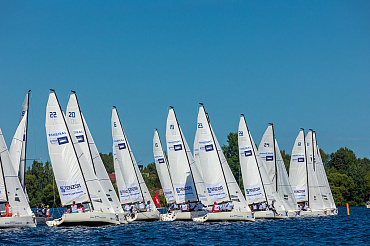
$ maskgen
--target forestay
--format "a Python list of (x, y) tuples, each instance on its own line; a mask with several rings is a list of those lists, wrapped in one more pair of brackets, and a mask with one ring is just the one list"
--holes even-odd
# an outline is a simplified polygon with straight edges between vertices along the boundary
[(169, 172), (167, 159), (163, 151), (162, 145), (159, 136), (157, 129), (155, 131), (153, 139), (153, 151), (155, 162), (156, 168), (160, 181), (166, 200), (168, 204), (174, 203), (175, 199), (174, 195), (174, 191), (172, 181)]
[(316, 166), (316, 175), (321, 189), (322, 186), (322, 194), (324, 202), (326, 208), (330, 208), (335, 209), (336, 207), (327, 177), (323, 163), (317, 142), (316, 137), (316, 133), (314, 132), (313, 136), (315, 152)]
[(12, 208), (13, 214), (23, 216), (32, 216), (32, 212), (28, 203), (24, 192), (21, 186), (18, 176), (15, 171), (11, 162), (10, 156), (1, 130), (0, 128), (0, 166), (1, 164), (0, 173), (0, 201), (4, 202), (8, 201)]
[(79, 146), (83, 152), (88, 162), (91, 166), (103, 189), (105, 193), (110, 205), (116, 213), (123, 213), (123, 211), (117, 196), (99, 153), (82, 113), (79, 106), (76, 94), (74, 92), (70, 97), (67, 107), (66, 113), (67, 117), (66, 117), (69, 129), (73, 134), (77, 140)]
[(313, 135), (311, 130), (307, 134), (305, 142), (306, 142), (307, 164), (308, 179), (309, 195), (309, 207), (312, 209), (323, 209), (325, 208), (324, 201), (322, 196), (321, 191), (317, 178), (315, 171), (316, 162), (314, 154), (314, 150)]
[(177, 203), (187, 202), (188, 200), (193, 201), (201, 200), (203, 204), (208, 205), (207, 196), (205, 186), (187, 143), (176, 117), (174, 109), (170, 107), (167, 119), (166, 128), (166, 134), (167, 150), (169, 165), (170, 176), (171, 176), (175, 192), (175, 198)]
[(262, 161), (257, 151), (256, 146), (250, 133), (245, 120), (244, 115), (241, 115), (239, 124), (238, 133), (239, 155), (242, 174), (244, 187), (245, 189), (247, 200), (249, 204), (254, 203), (262, 202), (266, 201), (269, 205), (275, 200), (275, 210), (281, 212), (287, 210), (284, 206), (282, 201), (276, 192), (272, 183), (268, 176), (267, 172), (263, 165)]
[[(121, 172), (122, 176), (130, 195), (131, 200), (133, 203), (138, 202), (145, 202), (150, 201), (153, 205), (153, 201), (147, 188), (132, 152), (121, 124), (116, 108), (114, 107), (112, 110), (112, 116), (111, 121), (113, 142), (113, 146)], [(155, 206), (152, 207), (155, 209)]]
[(62, 205), (71, 205), (74, 200), (77, 203), (82, 203), (91, 202), (93, 210), (108, 212), (113, 212), (100, 183), (94, 173), (92, 168), (83, 152), (79, 146), (78, 141), (73, 132), (68, 129), (63, 111), (61, 109), (55, 93), (50, 93), (46, 109), (46, 130), (49, 153)]
[(297, 209), (297, 203), (289, 181), (289, 178), (286, 170), (285, 165), (280, 152), (273, 130), (273, 125), (267, 126), (267, 128), (263, 136), (258, 149), (262, 162), (276, 191), (283, 203), (285, 207), (289, 210), (293, 210)]
[(199, 108), (197, 123), (197, 135), (199, 150), (199, 158), (203, 176), (207, 189), (210, 203), (217, 202), (227, 202), (231, 200), (234, 202), (236, 208), (242, 211), (250, 211), (246, 201), (233, 175), (216, 137), (214, 133), (207, 114), (206, 114), (203, 104)]

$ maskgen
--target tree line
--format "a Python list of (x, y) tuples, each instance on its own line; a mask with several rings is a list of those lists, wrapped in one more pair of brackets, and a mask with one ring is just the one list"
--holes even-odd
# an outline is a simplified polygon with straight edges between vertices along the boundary
[[(352, 206), (358, 206), (363, 205), (369, 199), (370, 191), (370, 160), (366, 158), (357, 158), (354, 152), (345, 147), (339, 149), (334, 153), (329, 154), (320, 149), (321, 154), (328, 179), (336, 205), (343, 206), (347, 203)], [(58, 192), (53, 173), (51, 163), (48, 161), (44, 163), (36, 161), (34, 161), (32, 166), (28, 167), (25, 177), (26, 187), (31, 207), (35, 207), (36, 205), (47, 204), (54, 207), (60, 207), (61, 205)], [(222, 149), (232, 171), (243, 192), (244, 192), (240, 169), (239, 159), (238, 138), (237, 133), (229, 133), (227, 137), (227, 144), (223, 145)], [(155, 165), (155, 163), (151, 163), (141, 170), (145, 182), (152, 196), (157, 192), (162, 206), (167, 206)], [(113, 157), (112, 153), (106, 154), (100, 153), (101, 157), (108, 173), (114, 173)], [(285, 150), (280, 150), (287, 170), (289, 170), (290, 156)], [(115, 182), (113, 184), (117, 193), (117, 188)]]

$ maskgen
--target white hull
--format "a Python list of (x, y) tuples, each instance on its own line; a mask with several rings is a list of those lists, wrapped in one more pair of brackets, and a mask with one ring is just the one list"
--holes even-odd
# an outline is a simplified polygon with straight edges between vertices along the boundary
[(329, 216), (333, 216), (338, 215), (338, 209), (336, 208), (334, 209), (326, 209), (326, 215)]
[(301, 217), (315, 217), (326, 216), (326, 211), (322, 210), (318, 210), (314, 209), (313, 210), (301, 211)]
[(63, 214), (61, 218), (53, 220), (54, 221), (48, 221), (45, 223), (49, 226), (91, 226), (112, 225), (116, 225), (120, 224), (117, 214), (102, 212), (87, 212), (85, 213), (73, 213)]
[(137, 215), (138, 213), (137, 212), (133, 214), (135, 215), (132, 217), (127, 214), (129, 213), (126, 213), (126, 216), (127, 222), (132, 222), (136, 220), (137, 219)]
[(17, 216), (15, 217), (0, 217), (0, 228), (5, 228), (24, 227), (28, 227), (35, 228), (37, 223), (36, 224), (36, 220), (34, 216)]
[(193, 217), (198, 217), (202, 216), (206, 214), (206, 211), (199, 211), (183, 212), (180, 210), (176, 210), (172, 212), (171, 213), (161, 214), (161, 221), (191, 221)]
[(193, 221), (199, 222), (214, 221), (255, 221), (254, 217), (253, 216), (250, 212), (244, 212), (233, 211), (229, 212), (220, 212), (212, 213), (214, 212), (209, 212), (203, 215), (196, 217), (193, 218)]
[(290, 218), (293, 218), (300, 217), (300, 211), (298, 210), (290, 210), (287, 212), (287, 216)]
[(368, 204), (367, 203), (366, 208), (370, 208), (370, 204)]
[(137, 215), (135, 216), (137, 216), (136, 220), (138, 221), (147, 220), (158, 220), (160, 219), (160, 215), (159, 211), (155, 210), (157, 211), (144, 212), (140, 212), (136, 213)]
[(282, 214), (275, 213), (271, 210), (266, 210), (268, 211), (255, 211), (254, 214), (255, 219), (284, 219), (288, 218), (287, 212), (281, 213)]
[(128, 222), (126, 216), (127, 215), (123, 213), (119, 213), (118, 216), (120, 224), (127, 224)]

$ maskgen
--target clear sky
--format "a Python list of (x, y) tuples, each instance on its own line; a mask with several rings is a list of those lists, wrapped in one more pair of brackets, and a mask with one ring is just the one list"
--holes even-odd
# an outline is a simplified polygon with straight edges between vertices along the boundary
[(316, 129), (320, 147), (330, 153), (345, 146), (353, 150), (358, 157), (370, 157), (370, 100), (370, 1), (362, 1), (130, 1), (1, 1), (0, 3), (0, 124), (8, 146), (17, 127), (22, 102), (27, 91), (32, 90), (28, 152), (28, 158), (41, 158), (43, 162), (49, 159), (45, 129), (45, 109), (50, 88), (54, 88), (64, 110), (66, 106), (70, 90), (75, 90), (85, 117), (100, 152), (107, 153), (111, 151), (112, 144), (110, 122), (112, 105), (116, 106), (136, 159), (145, 165), (153, 161), (152, 144), (154, 129), (158, 128), (161, 139), (165, 141), (165, 128), (168, 106), (173, 105), (188, 143), (192, 147), (195, 133), (198, 103), (203, 102), (208, 113), (215, 133), (221, 145), (226, 143), (227, 133), (237, 131), (240, 113), (244, 113), (254, 140), (258, 145), (269, 121), (274, 123), (276, 136), (280, 147), (290, 153), (299, 128)]

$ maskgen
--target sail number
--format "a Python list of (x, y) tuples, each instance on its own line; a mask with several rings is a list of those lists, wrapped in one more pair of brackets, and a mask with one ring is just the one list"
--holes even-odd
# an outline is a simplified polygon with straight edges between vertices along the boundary
[(56, 112), (50, 112), (50, 118), (57, 118), (57, 116)]
[(71, 118), (75, 118), (75, 112), (69, 112), (69, 117)]

